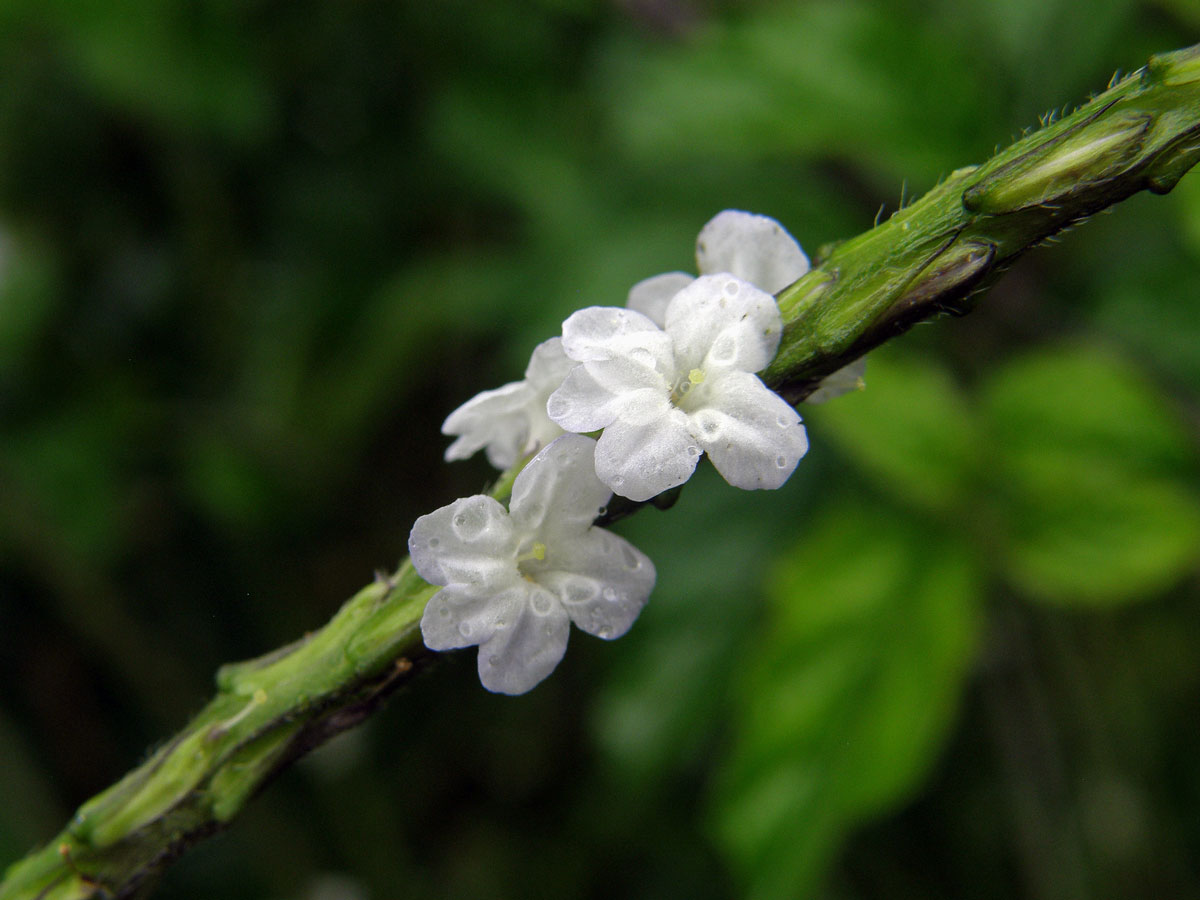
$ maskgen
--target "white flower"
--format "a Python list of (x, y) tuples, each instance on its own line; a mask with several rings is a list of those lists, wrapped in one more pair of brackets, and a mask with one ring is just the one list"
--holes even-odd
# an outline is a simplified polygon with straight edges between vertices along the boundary
[(773, 359), (780, 339), (781, 319), (773, 297), (735, 276), (724, 274), (696, 278), (673, 297), (665, 311), (665, 331), (640, 312), (617, 308), (592, 307), (576, 312), (563, 323), (563, 347), (568, 357), (579, 362), (547, 403), (550, 417), (568, 431), (587, 432), (604, 429), (596, 448), (596, 473), (615, 493), (642, 501), (687, 481), (704, 451), (728, 483), (741, 488), (777, 488), (785, 482), (807, 449), (807, 438), (798, 413), (754, 375)]
[(490, 464), (501, 470), (509, 469), (519, 459), (563, 434), (563, 430), (546, 416), (546, 402), (549, 396), (562, 382), (573, 363), (563, 354), (561, 338), (553, 338), (538, 345), (534, 350), (523, 381), (510, 383), (497, 389), (484, 391), (465, 403), (449, 415), (442, 426), (442, 434), (459, 436), (445, 451), (446, 461), (466, 459), (484, 447)]
[[(718, 214), (703, 227), (697, 239), (696, 256), (698, 270), (701, 275), (727, 272), (749, 282), (762, 290), (774, 295), (809, 272), (809, 260), (795, 239), (775, 219), (738, 210), (727, 210)], [(695, 279), (683, 272), (670, 272), (640, 281), (630, 289), (626, 306), (645, 315), (660, 327), (664, 326), (666, 309), (673, 296)], [(865, 357), (829, 375), (805, 401), (811, 403), (821, 403), (864, 386)]]
[(463, 499), (417, 519), (409, 538), (410, 556), (418, 574), (432, 584), (444, 586), (428, 603), (420, 623), (425, 644), (436, 651), (479, 645), (478, 669), (482, 685), (494, 692), (517, 694), (530, 690), (553, 670), (565, 653), (570, 623), (600, 638), (613, 639), (627, 632), (645, 603), (657, 577), (652, 561), (625, 540), (591, 524), (612, 494), (594, 475), (594, 440), (578, 435), (564, 435), (538, 453), (515, 479), (509, 511), (491, 497), (479, 495)]

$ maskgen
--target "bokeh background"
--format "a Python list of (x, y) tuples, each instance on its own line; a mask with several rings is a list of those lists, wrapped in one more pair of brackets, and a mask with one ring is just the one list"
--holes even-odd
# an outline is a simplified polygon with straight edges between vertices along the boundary
[[(79, 803), (121, 775), (206, 701), (217, 664), (259, 654), (317, 627), (376, 570), (396, 565), (414, 517), (481, 488), (491, 475), (484, 461), (442, 465), (441, 418), (477, 391), (519, 378), (531, 348), (579, 306), (621, 303), (634, 280), (691, 266), (695, 233), (719, 209), (744, 208), (778, 217), (808, 249), (852, 234), (1126, 70), (1200, 38), (1200, 8), (1191, 0), (875, 0), (804, 2), (693, 0), (290, 0), (3, 0), (0, 4), (0, 863), (53, 836)], [(163, 898), (898, 898), (1200, 898), (1200, 174), (1166, 197), (1139, 196), (1022, 259), (968, 318), (926, 325), (871, 357), (866, 391), (806, 412), (813, 450), (783, 491), (738, 493), (704, 467), (671, 512), (645, 511), (620, 528), (658, 563), (660, 584), (633, 632), (611, 646), (577, 633), (557, 674), (523, 698), (493, 697), (478, 687), (470, 651), (436, 666), (365, 726), (322, 749), (272, 785), (231, 829), (177, 862), (158, 887)]]

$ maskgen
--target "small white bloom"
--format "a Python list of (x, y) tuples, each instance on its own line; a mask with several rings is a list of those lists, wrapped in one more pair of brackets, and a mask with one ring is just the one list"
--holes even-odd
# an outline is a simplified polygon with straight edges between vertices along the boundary
[(561, 338), (552, 338), (537, 346), (532, 355), (523, 380), (480, 393), (450, 414), (442, 425), (442, 434), (459, 436), (445, 451), (445, 460), (450, 461), (468, 458), (484, 447), (490, 464), (501, 470), (509, 469), (521, 457), (550, 442), (564, 432), (546, 416), (546, 402), (549, 396), (562, 382), (573, 363), (563, 354)]
[[(706, 223), (697, 238), (696, 255), (698, 272), (703, 275), (726, 272), (745, 280), (767, 293), (776, 294), (806, 274), (810, 267), (808, 258), (800, 246), (781, 224), (772, 218), (737, 210), (725, 210)], [(665, 323), (666, 309), (673, 296), (695, 279), (683, 272), (671, 272), (645, 279), (632, 286), (627, 299), (627, 306), (645, 315), (661, 328)], [(824, 402), (847, 392), (862, 389), (865, 359), (860, 359), (829, 375), (805, 401), (811, 403)]]
[(478, 669), (482, 685), (493, 692), (519, 694), (530, 690), (553, 670), (565, 652), (570, 624), (605, 640), (619, 637), (629, 629), (649, 596), (657, 575), (650, 560), (625, 540), (591, 524), (612, 495), (594, 474), (594, 440), (578, 435), (564, 435), (538, 453), (516, 478), (508, 511), (495, 499), (482, 495), (461, 499), (417, 520), (408, 539), (413, 565), (424, 580), (443, 587), (427, 604), (421, 624), (425, 645), (436, 651), (479, 645)]
[(770, 363), (779, 345), (782, 323), (773, 297), (735, 276), (723, 274), (696, 278), (674, 296), (665, 310), (663, 330), (642, 313), (626, 309), (593, 307), (576, 312), (563, 323), (563, 347), (568, 357), (580, 363), (548, 400), (549, 417), (570, 432), (603, 431), (596, 448), (596, 473), (614, 492), (634, 500), (645, 500), (688, 480), (704, 451), (728, 483), (741, 488), (777, 488), (786, 481), (807, 449), (807, 436), (796, 411), (753, 374)]

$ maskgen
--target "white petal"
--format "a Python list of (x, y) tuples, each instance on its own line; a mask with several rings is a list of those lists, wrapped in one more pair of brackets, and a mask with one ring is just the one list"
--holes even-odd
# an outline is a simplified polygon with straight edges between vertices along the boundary
[(535, 348), (525, 372), (525, 380), (536, 393), (547, 396), (559, 386), (575, 363), (566, 356), (560, 336), (546, 340)]
[(562, 605), (549, 590), (525, 581), (522, 590), (515, 593), (521, 599), (504, 604), (503, 618), (498, 621), (491, 637), (479, 646), (478, 671), (483, 686), (494, 693), (520, 694), (528, 691), (550, 674), (565, 654), (569, 633), (569, 619)]
[(672, 272), (650, 277), (638, 282), (628, 292), (627, 307), (643, 314), (661, 328), (664, 324), (666, 308), (670, 300), (693, 280), (694, 276), (679, 272)]
[(556, 594), (577, 627), (602, 639), (614, 639), (626, 633), (647, 601), (656, 579), (654, 564), (642, 553), (622, 538), (596, 527), (577, 537), (561, 542), (555, 549), (555, 563), (562, 566), (539, 574), (537, 580)]
[(547, 413), (551, 420), (568, 431), (583, 433), (597, 430), (604, 427), (614, 420), (621, 406), (620, 397), (601, 385), (583, 365), (577, 365), (568, 375), (559, 389), (552, 393), (547, 402)]
[(426, 605), (421, 621), (422, 639), (430, 650), (441, 651), (476, 645), (491, 638), (495, 631), (497, 621), (504, 621), (505, 616), (511, 608), (513, 591), (522, 592), (525, 588), (515, 583), (505, 591), (480, 596), (458, 585), (449, 586), (437, 592)]
[(510, 505), (510, 512), (514, 525), (522, 534), (538, 536), (545, 542), (550, 559), (555, 556), (562, 541), (570, 536), (585, 533), (611, 496), (611, 492), (595, 475), (594, 452), (596, 442), (583, 435), (563, 435), (537, 454), (515, 479)]
[(699, 273), (704, 274), (728, 272), (752, 283), (768, 293), (775, 294), (803, 276), (809, 270), (809, 261), (800, 246), (777, 221), (768, 217), (735, 210), (726, 210), (715, 217), (704, 226), (697, 240), (696, 253)]
[(722, 370), (737, 369), (754, 372), (764, 368), (773, 358), (780, 342), (782, 320), (773, 297), (748, 282), (728, 274), (701, 276), (673, 298), (666, 312), (666, 331), (674, 342), (676, 368), (681, 372), (710, 365)]
[(690, 422), (693, 434), (722, 476), (733, 486), (745, 489), (771, 489), (780, 487), (791, 474), (808, 447), (806, 432), (796, 411), (752, 374), (733, 371), (707, 387), (706, 405), (692, 414)]
[(409, 551), (415, 570), (427, 582), (437, 585), (460, 584), (479, 596), (506, 587), (518, 576), (516, 565), (517, 538), (511, 519), (502, 505), (491, 497), (477, 495), (458, 500), (416, 520), (409, 536)]
[(668, 378), (673, 380), (676, 374), (672, 356), (660, 361), (652, 361), (644, 356), (636, 354), (605, 360), (591, 361), (581, 364), (600, 385), (614, 394), (621, 394), (648, 388), (665, 395), (670, 393)]
[[(547, 446), (555, 439), (563, 434), (564, 430), (545, 415), (543, 402), (543, 413), (538, 418), (537, 422), (531, 426), (526, 442), (521, 451), (521, 455), (527, 454), (533, 450)], [(502, 466), (495, 464), (489, 452), (489, 460), (495, 468), (509, 469), (512, 464)]]
[(524, 382), (514, 382), (497, 389), (481, 392), (449, 415), (442, 426), (442, 434), (460, 436), (445, 451), (445, 460), (450, 461), (468, 458), (481, 449), (487, 446), (489, 461), (497, 468), (507, 468), (515, 463), (528, 436), (530, 428), (529, 410), (534, 400), (534, 391)]
[(842, 395), (854, 391), (861, 390), (865, 387), (863, 378), (866, 366), (865, 356), (832, 373), (820, 382), (816, 389), (803, 400), (807, 403), (816, 404), (823, 403)]
[(688, 417), (680, 410), (666, 404), (661, 414), (640, 422), (618, 419), (605, 429), (596, 446), (596, 475), (615, 493), (636, 501), (643, 501), (685, 482), (694, 471), (701, 449), (689, 434)]
[(569, 359), (582, 362), (629, 357), (648, 367), (663, 370), (669, 366), (672, 358), (670, 339), (652, 320), (636, 311), (615, 307), (589, 307), (573, 313), (563, 324), (563, 348)]

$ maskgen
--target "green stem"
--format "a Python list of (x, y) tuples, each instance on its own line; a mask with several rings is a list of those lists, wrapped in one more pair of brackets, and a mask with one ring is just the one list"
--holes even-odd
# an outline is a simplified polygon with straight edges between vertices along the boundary
[(978, 293), (1022, 253), (1077, 222), (1144, 189), (1166, 194), (1200, 158), (1200, 49), (1199, 45), (1152, 58), (1147, 67), (1114, 85), (1069, 115), (1030, 134), (981, 165), (960, 169), (920, 199), (871, 230), (837, 246), (812, 271), (777, 295), (785, 325), (780, 351), (762, 377), (794, 403), (804, 398), (820, 379), (919, 322), (941, 313), (966, 314)]
[[(1141, 190), (1166, 193), (1200, 157), (1200, 46), (1154, 57), (1147, 68), (1111, 87), (1069, 116), (1032, 133), (981, 166), (958, 170), (930, 193), (871, 230), (836, 247), (814, 270), (778, 295), (786, 326), (780, 352), (763, 377), (793, 402), (803, 398), (820, 379), (916, 323), (943, 312), (965, 314), (979, 291), (1018, 255), (1066, 227)], [(380, 578), (352, 597), (323, 629), (259, 659), (224, 667), (217, 673), (217, 696), (178, 734), (122, 780), (82, 806), (62, 833), (40, 850), (11, 866), (0, 884), (0, 900), (129, 897), (190, 846), (226, 826), (269, 779), (307, 751), (362, 720), (432, 657), (420, 641), (419, 623), (424, 606), (436, 589), (421, 581), (407, 561), (389, 578)], [(520, 464), (500, 478), (492, 494), (502, 499), (509, 493)]]

